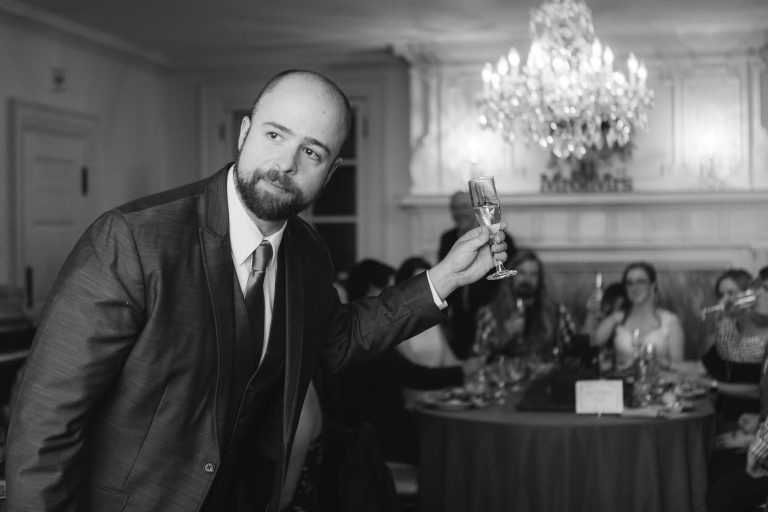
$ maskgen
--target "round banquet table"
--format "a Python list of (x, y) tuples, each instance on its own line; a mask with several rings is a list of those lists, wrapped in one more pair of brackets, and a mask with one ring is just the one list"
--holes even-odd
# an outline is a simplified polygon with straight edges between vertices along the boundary
[(421, 437), (419, 472), (419, 511), (424, 512), (551, 512), (573, 511), (596, 512), (665, 512), (705, 511), (708, 460), (714, 443), (714, 419), (712, 405), (704, 399), (692, 410), (670, 419), (630, 417), (614, 415), (580, 415), (564, 412), (517, 412), (512, 404), (462, 411), (449, 412), (423, 408), (418, 409)]

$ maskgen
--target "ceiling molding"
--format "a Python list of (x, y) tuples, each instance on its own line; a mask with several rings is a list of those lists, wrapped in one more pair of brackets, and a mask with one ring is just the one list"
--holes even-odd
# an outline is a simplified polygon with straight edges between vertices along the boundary
[(139, 47), (125, 40), (54, 14), (27, 5), (15, 0), (0, 0), (0, 15), (11, 21), (17, 22), (28, 28), (30, 23), (35, 25), (42, 31), (84, 44), (88, 48), (100, 51), (109, 51), (140, 60), (152, 65), (164, 67), (169, 66), (169, 60), (162, 54)]

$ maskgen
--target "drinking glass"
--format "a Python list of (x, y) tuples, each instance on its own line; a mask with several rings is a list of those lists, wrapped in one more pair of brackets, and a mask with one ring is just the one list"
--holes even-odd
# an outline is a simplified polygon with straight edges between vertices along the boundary
[(633, 349), (635, 359), (639, 359), (641, 351), (643, 344), (643, 339), (639, 329), (633, 329), (632, 336), (631, 345)]
[(471, 348), (472, 355), (480, 359), (484, 365), (492, 352), (495, 344), (495, 341), (490, 329), (487, 328), (482, 330), (476, 338)]
[(511, 391), (518, 392), (523, 389), (521, 383), (525, 377), (526, 371), (526, 361), (521, 357), (513, 357), (506, 360), (506, 373), (509, 384), (511, 384)]
[(507, 397), (507, 392), (506, 387), (507, 383), (506, 362), (506, 357), (503, 355), (498, 355), (487, 367), (487, 372), (489, 380), (492, 386), (492, 391), (491, 396), (497, 404), (504, 404)]
[[(496, 190), (494, 177), (490, 176), (486, 176), (473, 179), (469, 181), (469, 190), (476, 218), (480, 224), (488, 227), (491, 232), (491, 237), (490, 244), (493, 245), (493, 235), (499, 231), (501, 219), (500, 210), (500, 202)], [(492, 280), (502, 279), (516, 274), (516, 270), (505, 269), (501, 261), (496, 260), (496, 272), (488, 276), (487, 279)]]

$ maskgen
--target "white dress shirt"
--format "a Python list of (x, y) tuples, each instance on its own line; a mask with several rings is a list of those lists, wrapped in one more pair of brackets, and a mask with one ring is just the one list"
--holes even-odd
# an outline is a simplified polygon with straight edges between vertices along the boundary
[(242, 293), (245, 297), (247, 281), (251, 270), (251, 255), (265, 237), (272, 246), (273, 254), (265, 273), (263, 286), (265, 311), (264, 316), (264, 333), (261, 360), (266, 352), (272, 318), (277, 266), (277, 256), (285, 228), (286, 223), (275, 233), (267, 237), (263, 235), (249, 216), (236, 191), (233, 168), (230, 168), (227, 179), (227, 198), (228, 204), (230, 241), (233, 261)]
[[(260, 362), (266, 352), (272, 318), (277, 266), (276, 261), (279, 248), (287, 223), (285, 222), (277, 232), (267, 237), (264, 236), (249, 216), (237, 193), (234, 178), (234, 166), (229, 169), (227, 180), (227, 196), (229, 216), (229, 228), (233, 262), (235, 267), (241, 291), (245, 295), (248, 278), (251, 270), (251, 255), (265, 237), (273, 247), (273, 256), (266, 270), (263, 287), (265, 308), (264, 321), (264, 340)], [(448, 304), (437, 294), (427, 270), (427, 276), (433, 300), (439, 309), (444, 309)]]

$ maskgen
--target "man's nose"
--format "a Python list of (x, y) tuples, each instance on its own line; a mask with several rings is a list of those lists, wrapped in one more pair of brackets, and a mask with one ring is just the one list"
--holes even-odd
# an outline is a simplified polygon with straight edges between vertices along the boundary
[(296, 169), (296, 162), (298, 154), (298, 150), (287, 148), (275, 156), (272, 165), (273, 169), (277, 170), (284, 173), (293, 173)]

